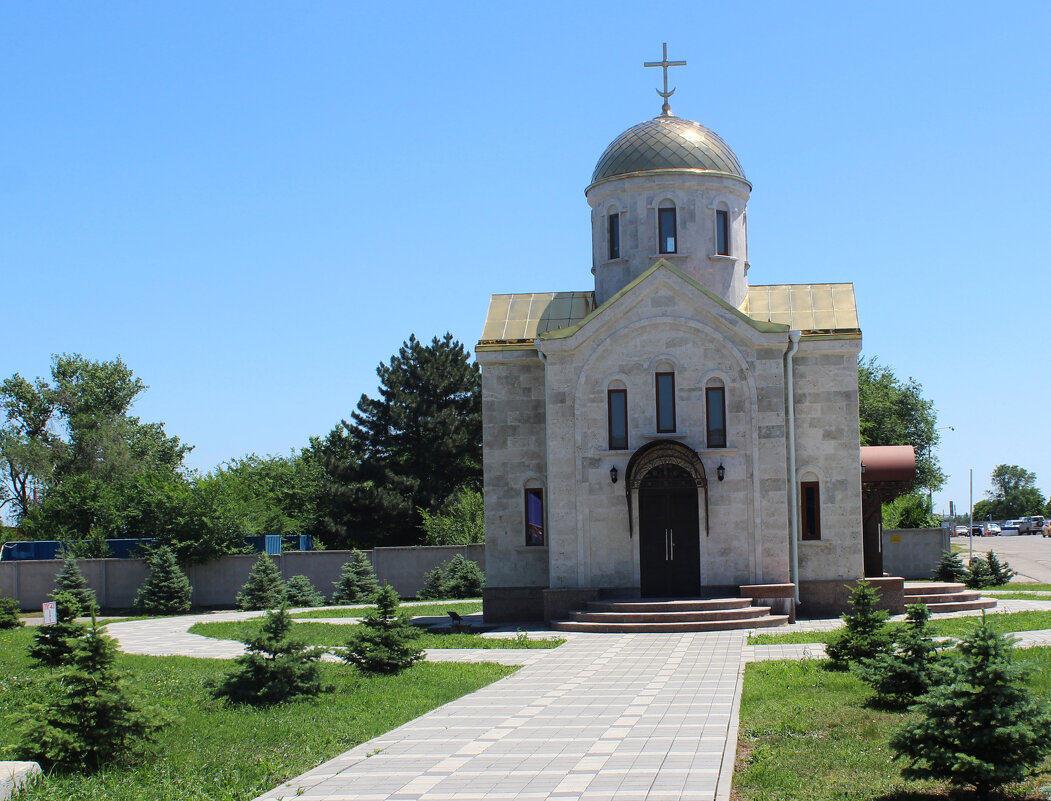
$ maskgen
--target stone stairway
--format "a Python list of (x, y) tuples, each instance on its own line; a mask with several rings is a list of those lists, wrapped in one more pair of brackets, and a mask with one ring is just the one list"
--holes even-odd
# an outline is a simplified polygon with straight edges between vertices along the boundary
[(968, 589), (961, 583), (929, 582), (927, 583), (906, 583), (904, 589), (904, 601), (906, 605), (921, 602), (926, 604), (931, 613), (938, 613), (987, 609), (993, 608), (998, 604), (995, 598), (983, 598), (980, 592)]
[(571, 613), (570, 620), (551, 622), (552, 629), (563, 631), (606, 633), (643, 633), (720, 631), (778, 626), (788, 623), (787, 615), (770, 615), (770, 607), (752, 605), (750, 598), (722, 598), (718, 599), (663, 599), (590, 601), (586, 610)]

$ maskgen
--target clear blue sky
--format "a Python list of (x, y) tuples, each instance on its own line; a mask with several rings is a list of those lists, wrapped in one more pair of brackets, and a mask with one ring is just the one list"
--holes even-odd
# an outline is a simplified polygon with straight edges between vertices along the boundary
[(350, 415), (362, 393), (375, 393), (375, 370), (412, 332), (424, 339), (449, 331), (471, 347), (480, 335), (489, 293), (591, 289), (589, 214), (583, 192), (599, 154), (620, 131), (659, 112), (659, 71), (641, 68), (668, 41), (670, 57), (690, 62), (672, 73), (674, 112), (710, 126), (734, 148), (754, 186), (748, 214), (753, 283), (855, 282), (865, 353), (920, 381), (947, 426), (939, 456), (952, 477), (935, 504), (967, 503), (968, 468), (974, 468), (977, 501), (996, 463), (1018, 464), (1036, 472), (1040, 489), (1051, 492), (1048, 355), (1051, 338), (1051, 195), (1049, 7), (1046, 3), (875, 3), (447, 3), (7, 3), (0, 5), (0, 268), (5, 292), (0, 374), (46, 375), (53, 352), (79, 352), (97, 360), (121, 356), (150, 387), (134, 410), (196, 447), (188, 461), (202, 471), (245, 453), (288, 453)]

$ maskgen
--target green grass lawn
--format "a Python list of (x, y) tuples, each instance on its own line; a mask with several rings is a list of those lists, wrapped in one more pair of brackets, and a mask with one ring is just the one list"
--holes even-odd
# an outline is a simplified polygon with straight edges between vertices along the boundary
[[(1051, 629), (1051, 612), (986, 613), (986, 620), (995, 631), (1003, 633)], [(748, 644), (827, 643), (836, 632), (822, 631), (824, 632), (790, 632), (782, 634), (760, 634), (749, 637)], [(935, 636), (960, 636), (972, 630), (976, 627), (979, 616), (931, 620), (931, 626)], [(890, 623), (891, 628), (900, 628), (904, 623)]]
[[(410, 605), (402, 604), (399, 609), (410, 616), (447, 616), (448, 611), (454, 611), (461, 615), (467, 615), (482, 611), (482, 601), (448, 601), (417, 605)], [(370, 610), (375, 609), (374, 605), (366, 607), (329, 609), (322, 609), (296, 613), (291, 616), (297, 619), (335, 618), (344, 617), (361, 617)]]
[[(877, 801), (935, 801), (948, 798), (947, 786), (929, 782), (906, 781), (900, 777), (900, 762), (893, 762), (888, 743), (892, 731), (910, 716), (906, 713), (886, 712), (866, 707), (870, 689), (851, 674), (825, 671), (818, 660), (753, 663), (747, 666), (743, 689), (737, 759), (733, 783), (734, 797), (743, 801)], [(1017, 651), (1014, 659), (1035, 669), (1029, 684), (1037, 695), (1046, 699), (1051, 689), (1051, 648), (1032, 648)], [(1010, 798), (1045, 799), (1042, 788), (1051, 784), (1046, 776), (1017, 788)], [(1043, 767), (1051, 769), (1051, 759)], [(974, 798), (968, 793), (960, 798)]]
[[(470, 648), (492, 649), (497, 648), (553, 648), (565, 641), (560, 639), (526, 638), (522, 636), (509, 638), (489, 638), (474, 634), (443, 634), (421, 631), (421, 635), (416, 641), (418, 647), (427, 649)], [(299, 622), (293, 629), (293, 636), (310, 645), (323, 646), (344, 646), (353, 624), (334, 624)], [(192, 633), (215, 638), (244, 642), (259, 630), (263, 619), (254, 619), (246, 621), (197, 623), (188, 630)]]
[[(186, 658), (120, 655), (118, 665), (131, 673), (131, 684), (153, 704), (177, 716), (181, 721), (163, 731), (159, 741), (146, 757), (134, 763), (114, 765), (96, 774), (54, 774), (36, 788), (16, 796), (24, 801), (246, 801), (356, 745), (513, 672), (513, 668), (493, 664), (419, 663), (398, 676), (365, 677), (350, 666), (322, 664), (325, 681), (336, 686), (335, 692), (266, 709), (227, 705), (211, 698), (203, 682), (219, 677), (231, 667), (229, 661)], [(14, 744), (14, 735), (8, 717), (48, 690), (50, 670), (31, 667), (26, 652), (32, 630), (0, 631), (0, 722), (0, 748)]]

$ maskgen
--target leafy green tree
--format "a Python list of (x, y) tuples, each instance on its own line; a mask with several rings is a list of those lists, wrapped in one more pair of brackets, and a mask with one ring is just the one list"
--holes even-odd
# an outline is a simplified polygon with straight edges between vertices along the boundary
[(372, 565), (368, 557), (363, 553), (354, 548), (351, 555), (351, 559), (342, 566), (340, 577), (334, 584), (335, 590), (331, 603), (339, 605), (349, 604), (372, 603), (375, 599), (378, 589), (378, 585)]
[(0, 630), (20, 627), (24, 626), (24, 622), (19, 618), (20, 604), (16, 599), (4, 597), (0, 597)]
[(1003, 520), (1041, 514), (1045, 506), (1045, 499), (1036, 486), (1037, 475), (1016, 465), (999, 464), (995, 467), (991, 475), (991, 489), (986, 491), (987, 499), (977, 502), (974, 506), (973, 512), (975, 519), (986, 519)]
[(56, 604), (56, 623), (38, 626), (28, 650), (30, 657), (39, 664), (51, 667), (56, 667), (69, 661), (78, 641), (83, 637), (86, 629), (83, 624), (76, 622), (76, 618), (86, 611), (82, 605), (78, 596), (66, 591), (57, 591), (50, 596)]
[(901, 529), (938, 528), (942, 522), (933, 513), (928, 496), (918, 492), (913, 492), (901, 496), (888, 503), (883, 505), (883, 529)]
[(894, 638), (886, 651), (871, 658), (863, 658), (855, 669), (860, 678), (872, 687), (877, 704), (885, 708), (904, 709), (942, 678), (941, 660), (929, 626), (930, 612), (924, 603), (908, 605), (906, 625)]
[(913, 485), (935, 491), (943, 486), (945, 477), (934, 451), (940, 439), (937, 427), (937, 417), (933, 402), (923, 397), (921, 386), (914, 378), (904, 382), (897, 378), (889, 367), (880, 365), (874, 357), (866, 361), (859, 359), (859, 404), (861, 444), (867, 446), (913, 445), (916, 455), (917, 477)]
[(312, 584), (306, 575), (293, 575), (286, 583), (286, 602), (291, 607), (317, 607), (323, 605), (325, 601), (324, 597)]
[(55, 409), (54, 394), (49, 384), (41, 379), (31, 382), (17, 374), (0, 383), (0, 405), (4, 410), (5, 421), (0, 430), (0, 510), (8, 510), (16, 522), (22, 519), (33, 505), (38, 494), (51, 484), (53, 475), (59, 462), (63, 460), (66, 446), (59, 436), (52, 431), (52, 419)]
[(376, 601), (377, 611), (369, 615), (359, 624), (354, 627), (342, 658), (356, 666), (365, 673), (397, 673), (423, 658), (423, 652), (413, 644), (420, 635), (421, 631), (398, 613), (399, 597), (390, 585), (384, 585), (379, 591)]
[(46, 702), (31, 705), (21, 721), (17, 751), (21, 757), (38, 761), (48, 767), (96, 769), (120, 756), (136, 751), (155, 739), (157, 732), (170, 721), (159, 709), (144, 709), (128, 690), (123, 676), (116, 668), (116, 645), (93, 620), (90, 628), (85, 629), (66, 661), (59, 677), (63, 692), (51, 694)]
[(259, 632), (247, 640), (247, 652), (234, 660), (236, 668), (225, 676), (213, 689), (213, 695), (218, 698), (225, 698), (232, 702), (256, 705), (271, 705), (299, 697), (316, 695), (331, 688), (324, 686), (317, 663), (326, 650), (322, 648), (308, 648), (301, 642), (289, 636), (294, 622), (283, 605), (280, 609), (268, 612)]
[(435, 546), (446, 545), (461, 545), (485, 542), (484, 505), (482, 493), (469, 487), (461, 487), (442, 504), (441, 510), (433, 514), (422, 508), (418, 510), (421, 515), (426, 544)]
[(963, 563), (959, 555), (950, 551), (944, 551), (941, 558), (938, 563), (931, 576), (931, 580), (954, 583), (966, 577), (967, 573), (967, 568)]
[(248, 579), (236, 597), (237, 607), (242, 610), (270, 610), (280, 608), (285, 601), (286, 591), (285, 584), (275, 563), (267, 554), (262, 554), (251, 570)]
[(77, 558), (71, 554), (67, 554), (64, 560), (63, 567), (55, 578), (55, 592), (67, 592), (77, 598), (81, 611), (77, 614), (92, 614), (97, 605), (95, 593), (89, 586), (87, 581), (79, 567)]
[(186, 575), (179, 567), (171, 550), (164, 545), (151, 551), (146, 560), (146, 565), (149, 572), (138, 592), (135, 601), (135, 606), (144, 613), (152, 615), (171, 615), (189, 612), (191, 607), (192, 587)]
[(1051, 715), (1046, 704), (1032, 699), (1024, 683), (1025, 672), (1011, 661), (1013, 640), (997, 633), (987, 625), (983, 614), (982, 623), (958, 645), (959, 658), (948, 662), (947, 681), (934, 685), (912, 708), (921, 717), (904, 725), (890, 740), (896, 757), (911, 760), (901, 773), (910, 778), (945, 780), (957, 786), (973, 786), (979, 798), (987, 798), (990, 790), (1022, 779), (1039, 768), (1045, 756), (1051, 749)]
[(477, 563), (458, 554), (446, 564), (445, 575), (445, 587), (449, 598), (467, 598), (480, 596), (485, 584), (485, 576)]
[(424, 574), (423, 583), (421, 588), (417, 595), (420, 600), (441, 600), (450, 598), (446, 584), (445, 574), (442, 566), (437, 566)]
[(872, 659), (888, 649), (890, 637), (886, 624), (889, 614), (886, 610), (876, 608), (882, 593), (863, 579), (857, 581), (850, 594), (851, 612), (843, 615), (845, 627), (837, 632), (826, 646), (830, 669), (843, 670), (866, 659)]
[(418, 544), (421, 538), (419, 509), (433, 509), (461, 486), (479, 486), (481, 479), (481, 412), (479, 367), (470, 361), (469, 351), (448, 333), (425, 346), (413, 335), (389, 361), (376, 368), (380, 382), (378, 399), (362, 395), (350, 422), (344, 420), (323, 440), (312, 440), (311, 448), (327, 471), (320, 503), (326, 545), (361, 546)]

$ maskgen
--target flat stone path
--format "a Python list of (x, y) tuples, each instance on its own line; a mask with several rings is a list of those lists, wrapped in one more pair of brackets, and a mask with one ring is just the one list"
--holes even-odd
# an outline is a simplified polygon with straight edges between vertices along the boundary
[[(552, 650), (430, 650), (427, 658), (436, 661), (491, 661), (523, 666), (517, 673), (441, 707), (342, 754), (260, 796), (256, 801), (524, 801), (727, 801), (730, 796), (743, 670), (747, 661), (824, 656), (822, 644), (747, 646), (748, 631), (668, 634), (561, 634), (568, 642)], [(240, 620), (262, 614), (237, 612), (110, 624), (106, 629), (128, 653), (231, 658), (243, 652), (242, 644), (191, 635), (185, 630), (198, 621)], [(773, 632), (826, 630), (840, 625), (837, 620), (803, 621)], [(1049, 610), (1050, 602), (1000, 601), (998, 611)], [(1021, 633), (1022, 645), (1051, 644), (1051, 631)], [(552, 634), (544, 628), (530, 633)]]

